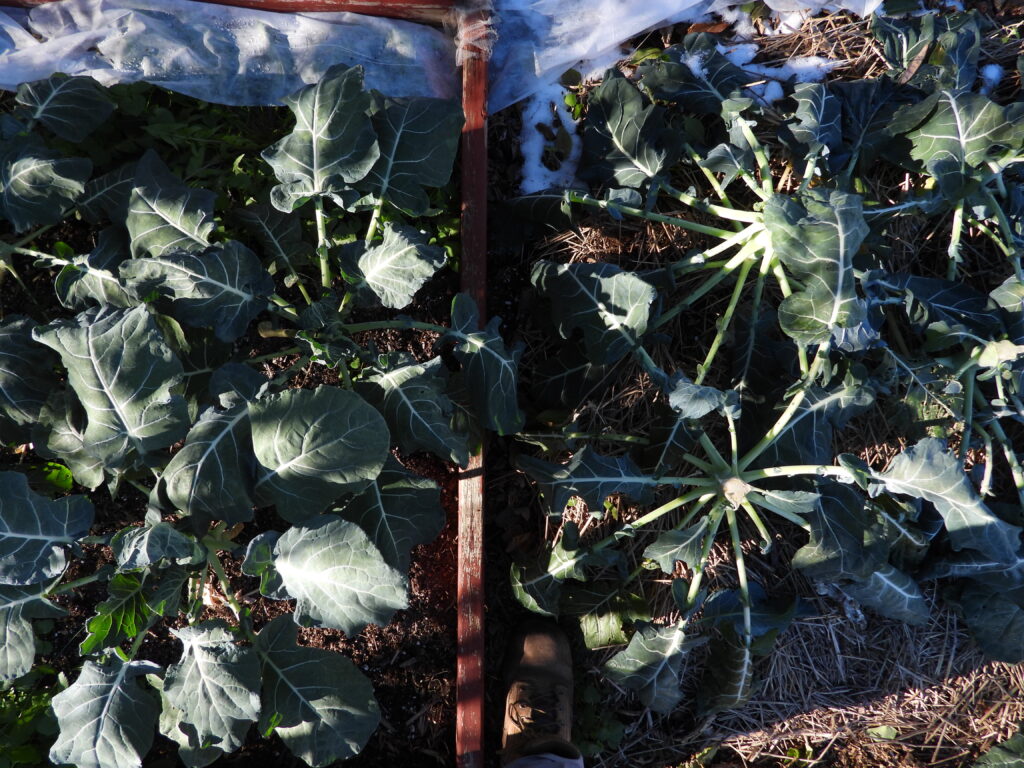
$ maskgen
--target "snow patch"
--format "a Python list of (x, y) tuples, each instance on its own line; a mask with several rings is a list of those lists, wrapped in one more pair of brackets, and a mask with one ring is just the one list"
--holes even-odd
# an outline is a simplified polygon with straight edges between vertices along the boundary
[[(576, 131), (576, 126), (564, 102), (565, 89), (557, 83), (549, 83), (524, 101), (522, 114), (521, 151), (523, 157), (522, 176), (520, 192), (525, 195), (549, 189), (561, 189), (579, 186), (575, 177), (582, 151), (582, 143)], [(555, 115), (569, 135), (571, 142), (569, 154), (554, 171), (543, 164), (543, 158), (548, 139), (536, 126), (540, 124), (549, 127), (554, 134), (558, 132)]]

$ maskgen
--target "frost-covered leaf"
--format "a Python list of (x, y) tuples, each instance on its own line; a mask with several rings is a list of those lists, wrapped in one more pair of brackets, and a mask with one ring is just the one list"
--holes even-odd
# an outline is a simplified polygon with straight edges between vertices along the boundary
[(686, 564), (688, 568), (693, 569), (701, 562), (704, 543), (708, 530), (708, 517), (702, 517), (699, 521), (682, 530), (672, 530), (661, 533), (654, 542), (645, 549), (642, 557), (655, 561), (663, 572), (671, 575), (675, 569), (675, 562), (680, 561)]
[(335, 511), (343, 518), (359, 525), (366, 533), (389, 565), (403, 573), (408, 570), (411, 549), (417, 545), (430, 542), (439, 534), (445, 523), (445, 513), (440, 503), (440, 491), (436, 483), (407, 471), (395, 458), (389, 455), (383, 469), (376, 479), (363, 491)]
[(838, 101), (822, 83), (798, 83), (794, 88), (794, 97), (798, 105), (795, 114), (797, 122), (791, 129), (794, 139), (811, 154), (828, 154), (838, 148), (842, 137), (840, 121), (840, 106)]
[(462, 110), (457, 102), (431, 98), (415, 98), (401, 101), (386, 99), (382, 107), (373, 113), (372, 120), (379, 146), (380, 157), (357, 187), (377, 200), (382, 199), (413, 216), (423, 215), (429, 207), (429, 201), (423, 187), (441, 188), (449, 181), (463, 122)]
[(388, 308), (401, 309), (410, 304), (415, 294), (447, 262), (443, 247), (428, 244), (428, 237), (413, 227), (389, 224), (384, 227), (383, 242), (367, 247), (361, 242), (351, 245), (343, 258), (346, 277), (353, 285), (356, 294), (364, 305), (372, 305), (377, 302)]
[(652, 497), (652, 490), (657, 481), (641, 472), (633, 460), (629, 456), (605, 457), (595, 452), (588, 446), (584, 446), (567, 464), (556, 464), (528, 456), (520, 456), (517, 462), (519, 467), (525, 471), (536, 481), (541, 490), (547, 505), (554, 514), (561, 514), (571, 496), (579, 496), (587, 503), (590, 514), (600, 518), (603, 514), (603, 502), (609, 495), (619, 493), (640, 504), (648, 503)]
[(185, 435), (188, 421), (185, 400), (171, 391), (182, 376), (182, 365), (164, 342), (153, 317), (143, 305), (130, 310), (90, 309), (71, 319), (60, 319), (34, 330), (33, 338), (58, 352), (68, 372), (68, 381), (84, 408), (87, 423), (83, 435), (90, 454), (103, 460), (108, 471), (129, 465), (152, 452), (170, 446)]
[(468, 396), (476, 414), (483, 426), (502, 435), (514, 434), (522, 428), (525, 416), (518, 406), (518, 364), (524, 348), (521, 343), (508, 350), (499, 332), (501, 321), (498, 317), (492, 318), (484, 328), (480, 329), (478, 312), (475, 301), (466, 294), (457, 294), (453, 300), (451, 316), (452, 329), (441, 339), (441, 343), (454, 342), (453, 353), (461, 365)]
[(151, 519), (148, 514), (144, 526), (132, 526), (120, 529), (109, 542), (120, 570), (134, 570), (157, 564), (162, 560), (175, 561), (192, 557), (196, 547), (195, 540), (175, 528), (171, 523), (160, 520), (158, 515)]
[(615, 70), (609, 70), (605, 75), (603, 82), (590, 93), (587, 122), (583, 138), (584, 158), (580, 174), (583, 179), (599, 186), (631, 187), (640, 188), (665, 168), (670, 152), (662, 145), (668, 131), (662, 108), (648, 104), (638, 88)]
[(157, 257), (131, 259), (120, 265), (120, 274), (130, 292), (140, 300), (155, 293), (167, 302), (167, 313), (186, 326), (212, 327), (220, 340), (231, 342), (244, 334), (253, 318), (267, 307), (267, 296), (274, 292), (274, 284), (253, 252), (235, 240), (205, 248), (201, 253), (165, 250)]
[(180, 660), (167, 668), (164, 680), (164, 694), (168, 702), (182, 713), (181, 720), (197, 737), (200, 744), (213, 745), (227, 753), (233, 752), (244, 743), (247, 730), (260, 715), (260, 661), (254, 648), (238, 646), (225, 621), (215, 620), (171, 631), (184, 644)]
[(405, 576), (385, 562), (381, 554), (358, 525), (327, 513), (306, 525), (291, 527), (281, 535), (274, 547), (274, 566), (288, 594), (296, 599), (295, 620), (307, 626), (323, 626), (342, 630), (350, 636), (358, 633), (368, 624), (386, 625), (395, 611), (407, 607)]
[(36, 226), (55, 224), (61, 220), (66, 212), (85, 191), (85, 183), (91, 173), (92, 165), (89, 160), (80, 158), (66, 158), (31, 141), (10, 147), (6, 152), (0, 152), (0, 218), (5, 218), (13, 224), (16, 231), (21, 232)]
[(785, 333), (804, 346), (829, 341), (839, 327), (852, 328), (864, 321), (863, 312), (855, 290), (853, 259), (869, 231), (862, 212), (862, 201), (859, 196), (835, 191), (811, 190), (798, 199), (776, 195), (765, 204), (765, 218), (772, 246), (787, 269), (803, 283), (804, 289), (785, 298), (779, 308), (779, 321)]
[(168, 252), (201, 250), (209, 245), (209, 237), (214, 228), (213, 207), (215, 195), (212, 191), (190, 188), (171, 173), (156, 153), (149, 149), (138, 162), (129, 201), (126, 223), (131, 239), (131, 252), (134, 257), (146, 256), (159, 257)]
[(380, 721), (380, 714), (370, 681), (347, 659), (338, 654), (323, 650), (298, 646), (296, 642), (297, 627), (285, 616), (278, 616), (257, 635), (255, 649), (260, 658), (263, 682), (259, 728), (262, 733), (276, 732), (292, 753), (314, 768), (319, 768), (353, 756), (361, 751)]
[(699, 114), (721, 114), (723, 102), (735, 91), (750, 82), (750, 77), (717, 50), (715, 37), (705, 34), (687, 35), (682, 45), (673, 46), (665, 50), (665, 59), (660, 58), (643, 63), (638, 70), (641, 85), (657, 100), (673, 101), (683, 106), (687, 111)]
[(226, 409), (208, 408), (186, 436), (184, 445), (173, 457), (160, 476), (159, 487), (174, 508), (194, 517), (193, 527), (202, 529), (208, 521), (221, 520), (233, 524), (253, 519), (252, 476), (253, 455), (248, 404), (236, 395), (227, 395)]
[(292, 389), (248, 404), (254, 451), (258, 464), (254, 489), (257, 503), (276, 505), (278, 514), (291, 522), (304, 520), (320, 512), (345, 493), (359, 492), (379, 473), (389, 452), (390, 438), (386, 423), (379, 413), (356, 393), (338, 388), (322, 386), (315, 390)]
[(561, 336), (568, 339), (576, 329), (581, 330), (588, 357), (593, 362), (603, 364), (614, 363), (636, 348), (648, 325), (651, 305), (657, 294), (655, 287), (633, 274), (608, 263), (563, 265), (539, 260), (533, 267), (531, 280), (536, 289), (550, 301), (552, 315)]
[(909, 495), (932, 503), (943, 519), (954, 550), (972, 549), (983, 553), (1000, 562), (1010, 563), (1016, 560), (1021, 546), (1020, 539), (1021, 528), (1005, 522), (997, 517), (989, 510), (971, 484), (955, 456), (947, 452), (945, 442), (936, 438), (925, 438), (896, 457), (886, 472), (873, 476), (880, 485), (874, 488), (875, 493), (882, 488), (891, 493)]
[(96, 614), (85, 623), (86, 637), (80, 644), (80, 654), (85, 655), (93, 654), (114, 646), (127, 639), (135, 637), (145, 626), (147, 620), (152, 614), (147, 603), (145, 587), (146, 574), (126, 573), (118, 573), (113, 576), (108, 585), (108, 598), (96, 605)]
[(372, 372), (357, 387), (357, 391), (382, 413), (395, 440), (402, 451), (409, 454), (423, 449), (465, 467), (469, 456), (467, 436), (453, 431), (451, 424), (453, 405), (445, 392), (446, 372), (438, 358), (423, 364), (402, 358), (397, 363), (377, 372)]
[(606, 675), (612, 682), (635, 691), (643, 704), (659, 714), (667, 714), (683, 699), (680, 687), (682, 663), (689, 649), (682, 623), (665, 626), (641, 624), (625, 649), (616, 654), (604, 667)]
[(34, 662), (36, 644), (31, 619), (56, 618), (65, 614), (64, 610), (51, 603), (43, 595), (46, 585), (36, 585), (28, 587), (10, 586), (0, 586), (0, 682), (5, 682), (19, 678), (30, 671)]
[(36, 324), (31, 319), (15, 314), (9, 314), (0, 325), (0, 443), (23, 442), (33, 424), (38, 422), (49, 391), (58, 384), (53, 371), (56, 361), (51, 352), (33, 340), (32, 331)]
[(569, 583), (561, 593), (560, 615), (577, 617), (586, 648), (593, 649), (628, 643), (629, 638), (624, 629), (637, 621), (651, 621), (650, 611), (644, 598), (625, 589), (617, 582)]
[(62, 574), (66, 566), (66, 548), (88, 533), (94, 514), (93, 505), (85, 496), (75, 495), (51, 500), (34, 492), (30, 489), (25, 475), (17, 472), (0, 472), (0, 584), (27, 585), (54, 578)]
[(371, 120), (366, 114), (371, 102), (369, 94), (363, 91), (362, 68), (337, 65), (327, 70), (322, 79), (285, 98), (284, 102), (295, 114), (296, 124), (292, 132), (261, 153), (281, 183), (271, 190), (271, 201), (276, 209), (286, 212), (292, 211), (308, 198), (316, 196), (329, 196), (340, 205), (354, 202), (358, 195), (349, 185), (364, 178), (377, 161), (380, 153)]
[(843, 590), (860, 603), (887, 617), (903, 621), (909, 624), (919, 626), (926, 624), (930, 616), (930, 609), (919, 586), (910, 576), (887, 563), (882, 563), (863, 580), (842, 585)]
[(46, 79), (19, 85), (15, 97), (18, 103), (28, 107), (27, 117), (40, 122), (59, 137), (75, 143), (80, 142), (108, 118), (115, 108), (115, 104), (105, 89), (91, 77), (83, 76), (70, 77), (62, 73), (56, 73)]
[(71, 764), (79, 768), (139, 768), (152, 743), (159, 715), (159, 706), (153, 694), (142, 686), (141, 676), (160, 670), (154, 663), (141, 661), (126, 662), (112, 655), (104, 665), (87, 660), (74, 684), (52, 698), (52, 705), (59, 727), (58, 738), (48, 754), (54, 764)]
[[(70, 264), (63, 264), (56, 278), (54, 287), (61, 304), (66, 308), (79, 310), (94, 306), (108, 306), (120, 308), (128, 308), (140, 303), (126, 292), (125, 287), (117, 276), (117, 268), (128, 256), (127, 239), (120, 228), (108, 227), (100, 231), (96, 247), (88, 254), (76, 256)], [(37, 265), (46, 263), (46, 259), (40, 259)]]

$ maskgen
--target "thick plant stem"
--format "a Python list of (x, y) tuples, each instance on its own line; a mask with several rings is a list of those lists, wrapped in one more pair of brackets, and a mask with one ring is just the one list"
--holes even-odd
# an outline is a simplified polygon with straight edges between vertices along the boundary
[[(731, 202), (724, 187), (712, 171), (701, 164), (703, 159), (701, 156), (690, 144), (686, 143), (684, 149), (692, 162), (701, 170), (708, 181), (711, 185), (719, 199), (725, 206), (732, 207)], [(735, 228), (739, 229), (738, 224)]]
[(450, 328), (434, 324), (416, 321), (409, 319), (396, 319), (392, 320), (374, 321), (360, 323), (344, 324), (339, 326), (348, 333), (388, 329), (410, 329), (432, 331), (444, 334), (454, 331)]
[(852, 472), (844, 467), (833, 465), (793, 465), (779, 466), (755, 470), (746, 470), (741, 472), (740, 477), (743, 481), (749, 483), (757, 480), (778, 477), (786, 477), (804, 475), (810, 475), (834, 477), (838, 480), (848, 482), (853, 480)]
[(706, 202), (663, 182), (660, 187), (670, 196), (696, 210), (731, 221), (751, 223), (763, 221), (763, 216), (757, 212), (739, 210)]
[(731, 465), (725, 459), (715, 446), (705, 432), (701, 431), (698, 439), (715, 469), (719, 472), (726, 473), (730, 471)]
[[(698, 257), (705, 261), (735, 246), (744, 245), (765, 229), (762, 224), (751, 224), (714, 246), (701, 252)], [(668, 268), (674, 272), (693, 267), (693, 257), (676, 261)]]
[(70, 592), (78, 588), (108, 577), (113, 574), (99, 570), (89, 575), (63, 584), (49, 590), (45, 593), (46, 597), (51, 597)]
[(221, 562), (215, 551), (210, 550), (207, 556), (207, 562), (219, 581), (221, 587), (221, 591), (237, 620), (241, 617), (245, 610), (236, 599), (232, 591), (230, 582), (224, 570)]
[(745, 261), (742, 265), (729, 303), (722, 318), (717, 321), (717, 331), (703, 363), (698, 366), (697, 375), (694, 380), (695, 384), (700, 385), (706, 377), (713, 361), (725, 337), (745, 286), (746, 279), (753, 265), (753, 261)]
[(964, 201), (960, 201), (957, 206), (954, 212), (950, 242), (947, 250), (948, 260), (946, 280), (954, 281), (956, 277), (958, 266), (961, 261), (960, 248), (960, 243), (964, 221), (964, 211), (965, 205)]
[[(993, 418), (988, 425), (995, 437), (1000, 442), (1004, 457), (1009, 465), (1020, 503), (1024, 507), (1024, 472), (1014, 450), (1013, 444), (1009, 439), (998, 419)], [(983, 395), (979, 390), (975, 389), (973, 394), (975, 403), (979, 408), (984, 408), (987, 404)]]
[(321, 285), (326, 290), (330, 290), (332, 283), (332, 277), (329, 259), (329, 247), (326, 229), (326, 217), (322, 197), (316, 196), (315, 201), (315, 221), (318, 241), (317, 250), (321, 275)]
[(755, 283), (751, 305), (750, 316), (743, 355), (743, 360), (740, 370), (739, 382), (736, 387), (737, 391), (743, 392), (747, 387), (747, 378), (753, 358), (753, 353), (757, 336), (757, 325), (762, 298), (767, 275), (771, 269), (773, 260), (771, 254), (766, 252), (762, 259), (760, 267)]
[(687, 603), (689, 607), (693, 607), (700, 590), (704, 572), (704, 565), (707, 561), (724, 514), (725, 503), (720, 500), (712, 509), (708, 516), (708, 529), (705, 535), (700, 558), (694, 569), (694, 573), (687, 596)]
[(967, 452), (970, 447), (971, 436), (973, 424), (975, 379), (973, 366), (962, 378), (961, 382), (964, 392), (963, 400), (964, 406), (963, 420), (964, 424), (964, 429), (958, 453), (959, 460), (962, 466), (965, 461)]
[(750, 596), (741, 537), (739, 531), (735, 509), (728, 507), (726, 513), (735, 558), (744, 618), (744, 636), (746, 648), (750, 647), (752, 633), (750, 603)]
[(744, 470), (759, 456), (784, 432), (806, 395), (811, 383), (823, 364), (827, 356), (822, 349), (827, 344), (822, 344), (805, 379), (804, 385), (799, 389), (771, 429), (766, 434), (739, 462), (740, 470)]
[(368, 248), (371, 244), (378, 230), (384, 203), (383, 198), (381, 198), (374, 207), (366, 235), (364, 241)]
[(755, 136), (746, 120), (739, 120), (742, 134), (750, 146), (756, 158), (761, 178), (761, 187), (765, 194), (770, 197), (775, 192), (773, 184), (773, 180), (769, 163), (763, 146)]
[[(1005, 212), (995, 199), (991, 191), (983, 187), (982, 189), (985, 200), (993, 210), (1002, 236), (1008, 245), (1016, 243), (1013, 227)], [(1019, 282), (1024, 282), (1024, 271), (1021, 264), (1021, 248), (1014, 245), (1010, 256), (1016, 278)]]
[(569, 201), (590, 207), (635, 217), (669, 225), (723, 239), (728, 239), (737, 233), (692, 222), (676, 217), (659, 214), (628, 206), (595, 198), (575, 192), (569, 192), (567, 196)]

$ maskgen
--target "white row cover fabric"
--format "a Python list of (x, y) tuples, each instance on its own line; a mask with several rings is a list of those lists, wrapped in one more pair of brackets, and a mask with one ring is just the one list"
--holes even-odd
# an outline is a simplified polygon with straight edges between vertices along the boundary
[[(12, 90), (21, 82), (43, 79), (54, 72), (89, 75), (106, 84), (144, 80), (208, 101), (234, 105), (271, 105), (308, 82), (315, 82), (327, 68), (338, 63), (363, 65), (367, 85), (395, 97), (426, 95), (453, 97), (458, 95), (455, 46), (449, 33), (424, 25), (346, 13), (277, 13), (185, 0), (61, 0), (27, 11), (0, 10), (0, 88)], [(570, 68), (607, 59), (626, 40), (648, 30), (683, 20), (696, 21), (736, 5), (736, 0), (494, 0), (497, 40), (492, 53), (490, 110), (494, 112), (539, 91)], [(875, 10), (882, 0), (765, 0), (780, 14), (841, 9), (865, 16)]]

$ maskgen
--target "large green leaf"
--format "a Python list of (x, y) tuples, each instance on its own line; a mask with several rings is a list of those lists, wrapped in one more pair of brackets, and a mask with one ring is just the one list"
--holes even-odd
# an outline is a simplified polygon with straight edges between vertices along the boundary
[(315, 390), (292, 389), (248, 404), (253, 444), (258, 465), (254, 489), (257, 501), (264, 504), (275, 504), (279, 515), (292, 522), (304, 520), (320, 512), (343, 494), (362, 490), (382, 469), (390, 444), (389, 430), (382, 416), (356, 393), (333, 387), (320, 387)]
[(879, 565), (865, 580), (842, 585), (844, 591), (862, 604), (887, 617), (900, 620), (912, 625), (921, 626), (927, 623), (930, 616), (930, 609), (919, 586), (912, 577), (887, 563)]
[(109, 471), (131, 464), (154, 451), (165, 448), (184, 437), (188, 421), (186, 404), (182, 397), (171, 392), (182, 376), (182, 365), (164, 342), (153, 317), (144, 305), (130, 310), (89, 309), (72, 319), (60, 319), (34, 330), (33, 338), (58, 352), (68, 372), (68, 381), (84, 408), (87, 422), (83, 435), (90, 454), (103, 460)]
[(226, 395), (225, 409), (208, 408), (186, 436), (184, 446), (177, 452), (160, 476), (159, 488), (173, 507), (193, 517), (193, 528), (202, 529), (208, 521), (221, 520), (234, 524), (252, 519), (252, 473), (253, 455), (248, 404), (234, 395)]
[(380, 715), (370, 681), (347, 659), (336, 653), (296, 645), (296, 626), (285, 616), (279, 616), (268, 624), (256, 638), (255, 649), (261, 660), (263, 683), (259, 730), (265, 734), (272, 730), (280, 736), (290, 751), (309, 765), (318, 768), (353, 756), (361, 750), (379, 723)]
[(593, 363), (606, 364), (615, 362), (636, 348), (648, 325), (651, 305), (658, 294), (653, 286), (634, 274), (607, 263), (563, 265), (539, 260), (532, 269), (531, 281), (537, 290), (550, 301), (552, 315), (561, 336), (568, 339), (576, 329), (581, 330), (588, 357)]
[(672, 530), (661, 533), (654, 542), (644, 550), (643, 557), (655, 561), (663, 572), (672, 575), (676, 562), (680, 561), (686, 564), (688, 568), (695, 569), (701, 561), (704, 544), (708, 530), (708, 517), (703, 517), (697, 522), (682, 530)]
[(56, 361), (51, 352), (33, 341), (32, 333), (35, 323), (26, 317), (10, 314), (0, 324), (0, 442), (5, 443), (24, 441), (31, 426), (38, 422), (49, 391), (58, 383), (53, 372)]
[(561, 514), (571, 496), (579, 496), (587, 503), (590, 514), (600, 518), (603, 514), (603, 503), (609, 495), (620, 493), (638, 503), (645, 504), (651, 500), (653, 487), (657, 485), (657, 480), (643, 474), (629, 456), (605, 457), (595, 452), (588, 446), (584, 446), (565, 465), (555, 464), (529, 456), (520, 456), (517, 462), (519, 467), (528, 473), (538, 484), (549, 508), (554, 514)]
[(498, 317), (492, 318), (485, 328), (480, 329), (478, 312), (475, 301), (466, 294), (457, 294), (452, 303), (452, 329), (442, 338), (442, 342), (454, 342), (454, 355), (461, 365), (468, 397), (483, 426), (503, 435), (513, 434), (522, 428), (525, 416), (518, 406), (518, 365), (523, 349), (521, 343), (508, 350), (499, 332), (501, 321)]
[(683, 106), (690, 113), (719, 115), (723, 109), (723, 103), (736, 91), (750, 82), (751, 78), (718, 50), (717, 41), (714, 36), (702, 33), (687, 35), (682, 44), (667, 48), (663, 56), (655, 57), (641, 64), (638, 70), (641, 86), (651, 94), (654, 99), (674, 102)]
[[(93, 306), (108, 306), (122, 308), (128, 308), (140, 303), (126, 292), (125, 287), (117, 276), (117, 268), (128, 256), (127, 238), (121, 229), (111, 226), (100, 231), (96, 247), (88, 254), (75, 256), (70, 264), (63, 264), (55, 280), (54, 288), (61, 303), (66, 308), (80, 310)], [(36, 265), (48, 265), (46, 259), (40, 259)]]
[(1009, 739), (994, 746), (984, 754), (970, 768), (1024, 768), (1024, 732), (1019, 731)]
[(991, 659), (1013, 664), (1024, 662), (1024, 586), (1011, 590), (1001, 589), (994, 590), (988, 585), (972, 580), (965, 580), (944, 593), (945, 598), (959, 610), (972, 636), (987, 656)]
[(295, 115), (296, 125), (292, 132), (261, 153), (281, 183), (271, 190), (271, 201), (276, 208), (285, 212), (292, 211), (308, 198), (316, 196), (329, 196), (341, 206), (354, 202), (358, 195), (349, 185), (365, 177), (378, 160), (380, 152), (370, 118), (366, 114), (371, 102), (370, 96), (363, 91), (362, 68), (337, 65), (329, 69), (318, 83), (307, 86), (283, 100)]
[(65, 213), (84, 192), (86, 182), (92, 170), (91, 161), (79, 158), (66, 158), (31, 141), (12, 147), (6, 152), (0, 152), (0, 216), (9, 220), (18, 232), (37, 226), (55, 224), (63, 218)]
[(608, 661), (604, 668), (606, 676), (613, 682), (635, 691), (643, 704), (658, 713), (667, 714), (683, 699), (680, 687), (682, 664), (689, 650), (683, 625), (677, 623), (665, 626), (650, 624), (641, 624), (627, 646)]
[(181, 712), (181, 721), (202, 745), (213, 745), (227, 753), (233, 752), (244, 743), (247, 731), (260, 715), (260, 661), (254, 648), (238, 646), (226, 623), (219, 619), (171, 631), (184, 644), (180, 660), (167, 668), (164, 680), (164, 694), (168, 702)]
[(774, 463), (830, 464), (833, 457), (832, 442), (835, 431), (844, 427), (852, 417), (866, 411), (874, 402), (874, 391), (867, 386), (851, 384), (840, 385), (829, 392), (816, 387), (809, 388), (791, 418), (759, 461), (761, 466), (770, 466)]
[(105, 89), (91, 77), (83, 76), (70, 77), (65, 74), (57, 73), (44, 80), (21, 84), (18, 88), (15, 98), (18, 103), (28, 107), (28, 118), (37, 120), (61, 138), (74, 142), (80, 142), (108, 118), (115, 108), (115, 104)]
[(118, 573), (113, 576), (108, 585), (108, 598), (96, 605), (96, 614), (85, 623), (86, 637), (80, 644), (80, 651), (82, 655), (94, 654), (116, 645), (126, 639), (133, 638), (143, 629), (152, 613), (148, 606), (145, 586), (146, 574), (126, 573)]
[(259, 204), (252, 204), (234, 214), (243, 224), (246, 234), (252, 236), (259, 245), (265, 258), (268, 271), (272, 274), (283, 268), (296, 272), (309, 261), (314, 251), (313, 246), (302, 238), (301, 217), (281, 212), (272, 207)]
[(167, 301), (167, 313), (186, 326), (212, 327), (220, 340), (232, 342), (245, 333), (250, 322), (267, 307), (267, 299), (275, 290), (274, 283), (252, 251), (235, 240), (207, 248), (200, 253), (174, 252), (166, 250), (158, 257), (132, 259), (121, 264), (120, 273), (130, 292), (139, 299), (156, 294)]
[(583, 568), (596, 559), (594, 553), (587, 549), (578, 547), (578, 530), (574, 523), (567, 522), (562, 536), (536, 558), (525, 565), (513, 564), (511, 570), (511, 582), (513, 593), (523, 607), (536, 613), (549, 616), (558, 616), (564, 582), (569, 579), (583, 580), (587, 577)]
[(72, 472), (76, 482), (93, 490), (104, 482), (104, 460), (91, 452), (84, 436), (85, 422), (84, 412), (73, 393), (61, 389), (51, 394), (41, 412), (40, 421), (33, 430), (33, 442), (37, 453), (46, 458), (59, 459), (65, 463)]
[(810, 541), (794, 554), (792, 564), (803, 571), (808, 578), (829, 582), (866, 579), (881, 564), (864, 545), (865, 535), (870, 522), (865, 506), (865, 500), (856, 488), (831, 481), (819, 482), (820, 496), (813, 509), (805, 513), (810, 529)]
[(572, 616), (578, 619), (584, 643), (589, 650), (627, 643), (629, 639), (624, 629), (637, 621), (650, 621), (651, 613), (644, 598), (623, 588), (621, 583), (614, 582), (568, 583), (562, 591), (559, 613), (563, 616)]
[(1021, 529), (998, 518), (989, 510), (971, 484), (955, 456), (947, 452), (945, 442), (936, 438), (925, 438), (896, 457), (886, 472), (873, 476), (878, 483), (873, 490), (877, 492), (882, 488), (891, 493), (909, 495), (932, 503), (943, 519), (954, 549), (971, 549), (979, 551), (1000, 562), (1010, 563), (1016, 560), (1021, 547), (1020, 538)]
[(212, 191), (190, 188), (171, 173), (156, 153), (150, 150), (145, 153), (138, 163), (129, 202), (126, 223), (131, 239), (132, 256), (160, 256), (167, 252), (201, 250), (209, 245), (208, 239), (214, 228), (213, 207), (215, 195)]
[(839, 101), (820, 83), (799, 83), (795, 86), (793, 97), (797, 100), (796, 123), (791, 128), (794, 139), (806, 149), (810, 155), (829, 154), (837, 149), (842, 137)]
[(663, 147), (663, 139), (668, 131), (662, 108), (648, 104), (639, 90), (615, 70), (609, 70), (601, 84), (590, 93), (588, 117), (583, 139), (584, 155), (581, 177), (600, 186), (627, 187), (639, 188), (664, 170), (670, 153)]
[(0, 682), (7, 682), (27, 674), (33, 666), (36, 646), (34, 633), (30, 619), (56, 618), (65, 614), (64, 610), (49, 602), (43, 595), (46, 588), (43, 584), (29, 587), (0, 586)]
[(1020, 143), (1020, 130), (1008, 119), (1004, 108), (981, 94), (943, 90), (938, 94), (934, 110), (928, 119), (907, 135), (913, 145), (910, 157), (921, 162), (939, 181), (940, 189), (957, 190), (962, 186), (961, 178), (970, 175), (973, 170), (981, 166), (1001, 148)]
[(288, 594), (296, 599), (295, 620), (305, 625), (337, 628), (352, 636), (358, 633), (368, 624), (385, 625), (396, 610), (404, 609), (407, 605), (405, 576), (387, 563), (365, 533), (358, 525), (328, 513), (305, 525), (291, 527), (281, 535), (274, 548), (274, 566)]
[(873, 78), (849, 81), (833, 81), (828, 83), (828, 90), (835, 95), (841, 105), (842, 140), (844, 153), (849, 155), (849, 162), (864, 168), (876, 160), (885, 146), (893, 140), (887, 129), (897, 109), (913, 99), (912, 91), (903, 90), (888, 78)]
[(372, 119), (379, 146), (380, 157), (357, 187), (377, 200), (383, 199), (413, 216), (423, 215), (429, 207), (429, 200), (423, 187), (442, 187), (449, 181), (464, 117), (458, 102), (429, 98), (414, 98), (400, 101), (387, 99), (381, 108), (373, 112)]
[(144, 525), (124, 527), (111, 538), (110, 545), (119, 568), (123, 570), (134, 570), (158, 564), (162, 560), (175, 561), (192, 559), (197, 547), (195, 540), (175, 527), (172, 523), (162, 521), (159, 512), (151, 511), (147, 513)]
[(89, 180), (85, 187), (85, 193), (76, 203), (78, 210), (86, 220), (92, 223), (99, 223), (105, 219), (120, 225), (126, 220), (131, 193), (134, 186), (137, 167), (137, 163), (133, 161), (125, 164), (114, 170)]
[(869, 231), (862, 212), (862, 201), (859, 196), (836, 191), (811, 190), (798, 199), (776, 195), (765, 204), (765, 220), (772, 246), (787, 269), (800, 280), (804, 288), (785, 298), (779, 308), (779, 322), (785, 332), (798, 343), (808, 345), (829, 341), (839, 328), (853, 328), (863, 322), (863, 310), (855, 291), (853, 259)]
[(363, 304), (372, 305), (378, 302), (387, 308), (400, 309), (410, 304), (415, 294), (446, 262), (445, 250), (439, 246), (429, 245), (427, 236), (413, 227), (389, 224), (384, 227), (383, 242), (367, 247), (361, 242), (351, 245), (345, 259), (345, 275)]
[(464, 467), (467, 463), (469, 454), (466, 435), (456, 433), (451, 426), (453, 405), (444, 391), (446, 383), (445, 371), (439, 359), (422, 364), (400, 357), (378, 372), (371, 372), (356, 389), (383, 414), (393, 438), (403, 452), (409, 453), (424, 450)]
[(388, 564), (403, 573), (408, 570), (411, 550), (414, 546), (430, 542), (439, 534), (445, 523), (445, 513), (440, 503), (440, 491), (436, 483), (407, 471), (394, 457), (389, 456), (380, 474), (366, 489), (335, 511), (343, 518), (359, 525), (369, 537)]
[(29, 488), (26, 476), (17, 472), (0, 472), (0, 584), (27, 585), (54, 578), (62, 574), (66, 566), (66, 548), (88, 533), (94, 514), (93, 505), (85, 496), (75, 495), (51, 500), (34, 492)]
[(104, 665), (87, 660), (74, 684), (51, 699), (59, 728), (57, 739), (50, 751), (49, 758), (55, 765), (71, 764), (79, 768), (139, 768), (152, 743), (159, 715), (159, 706), (153, 694), (142, 687), (139, 677), (160, 670), (154, 663), (141, 661), (125, 662), (113, 655)]

